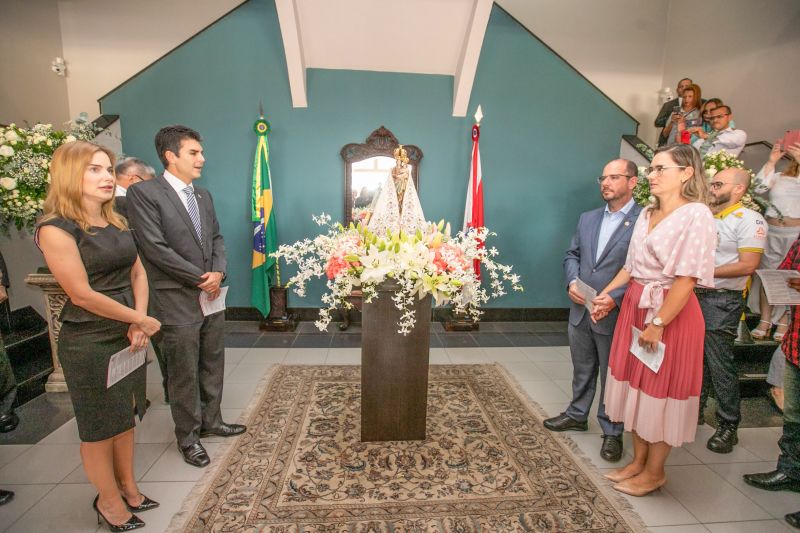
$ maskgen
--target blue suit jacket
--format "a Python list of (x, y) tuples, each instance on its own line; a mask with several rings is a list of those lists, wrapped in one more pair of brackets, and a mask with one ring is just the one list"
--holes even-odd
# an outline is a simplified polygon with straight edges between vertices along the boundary
[[(599, 233), (605, 207), (582, 213), (578, 223), (577, 228), (563, 262), (567, 291), (571, 281), (578, 277), (600, 293), (622, 268), (625, 262), (630, 241), (635, 223), (642, 209), (638, 204), (635, 203), (609, 240), (601, 256), (595, 262)], [(607, 317), (596, 324), (590, 322), (592, 329), (601, 334), (612, 335), (624, 293), (627, 287), (622, 287), (611, 292), (610, 296), (615, 300), (617, 306)], [(588, 311), (584, 306), (576, 304), (570, 300), (571, 304), (569, 320), (572, 325), (578, 325)]]

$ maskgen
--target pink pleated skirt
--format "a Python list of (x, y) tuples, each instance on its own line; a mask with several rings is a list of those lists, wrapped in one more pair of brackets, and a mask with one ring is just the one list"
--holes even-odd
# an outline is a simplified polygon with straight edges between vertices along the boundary
[(635, 432), (643, 439), (651, 443), (664, 442), (672, 446), (680, 446), (695, 439), (702, 382), (705, 323), (696, 297), (693, 293), (678, 316), (665, 328), (662, 340), (665, 344), (665, 358), (657, 374), (630, 353), (632, 336), (631, 324), (643, 331), (646, 310), (638, 307), (644, 285), (632, 280), (625, 294), (613, 336), (605, 392), (605, 410), (612, 421), (623, 422), (626, 430)]

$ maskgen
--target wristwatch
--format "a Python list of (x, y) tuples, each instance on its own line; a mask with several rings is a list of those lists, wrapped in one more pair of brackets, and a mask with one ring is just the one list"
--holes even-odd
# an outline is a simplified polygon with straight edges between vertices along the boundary
[(661, 328), (665, 327), (663, 320), (659, 317), (657, 316), (652, 320), (651, 324), (657, 327), (661, 327)]

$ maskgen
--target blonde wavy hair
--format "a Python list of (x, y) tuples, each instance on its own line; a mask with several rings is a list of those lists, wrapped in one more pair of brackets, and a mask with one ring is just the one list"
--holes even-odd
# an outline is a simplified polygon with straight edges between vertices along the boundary
[[(41, 219), (43, 221), (58, 217), (69, 220), (77, 224), (83, 231), (88, 232), (91, 225), (82, 205), (83, 183), (84, 175), (94, 155), (99, 152), (105, 153), (109, 158), (113, 169), (115, 159), (114, 154), (106, 148), (93, 143), (82, 141), (74, 141), (62, 145), (55, 150), (50, 166), (50, 173), (51, 181), (44, 204), (44, 213)], [(127, 221), (114, 210), (114, 197), (102, 205), (102, 216), (107, 222), (121, 230), (128, 230)]]
[[(692, 175), (687, 181), (683, 183), (681, 190), (681, 196), (690, 202), (698, 202), (707, 204), (709, 195), (708, 187), (702, 158), (697, 149), (688, 144), (672, 144), (660, 148), (655, 151), (654, 155), (660, 153), (668, 153), (676, 165), (694, 169)], [(655, 209), (660, 209), (660, 202), (656, 196), (653, 205)]]

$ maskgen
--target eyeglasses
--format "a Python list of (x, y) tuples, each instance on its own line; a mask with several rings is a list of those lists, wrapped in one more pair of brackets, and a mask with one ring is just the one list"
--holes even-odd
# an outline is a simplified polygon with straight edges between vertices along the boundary
[(722, 188), (725, 185), (731, 184), (729, 183), (719, 181), (715, 181), (710, 183), (709, 184), (710, 189), (714, 190), (718, 190)]
[(685, 166), (656, 166), (654, 167), (648, 167), (643, 170), (647, 176), (654, 174), (658, 177), (662, 175), (664, 170), (669, 169), (677, 168), (682, 169), (688, 168)]
[(596, 179), (598, 183), (602, 183), (605, 179), (610, 179), (610, 180), (615, 182), (620, 180), (620, 179), (633, 177), (633, 176), (617, 174), (612, 174), (610, 175), (602, 175), (597, 177)]
[(142, 177), (140, 175), (134, 174), (121, 174), (118, 176), (127, 176), (131, 178), (131, 181), (138, 182), (144, 181)]
[(716, 115), (709, 115), (706, 117), (710, 120), (720, 119), (726, 116), (728, 116), (728, 113), (722, 113), (724, 114)]

